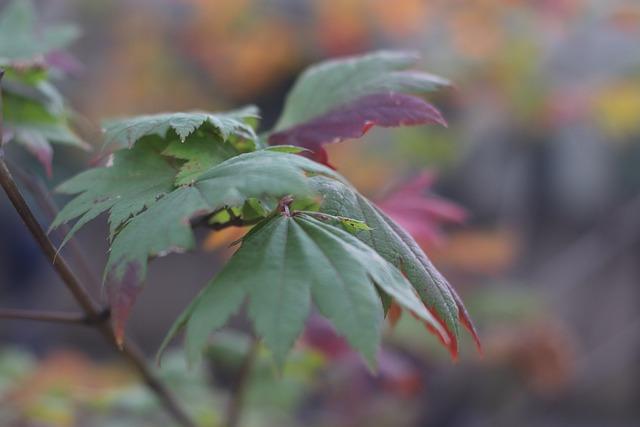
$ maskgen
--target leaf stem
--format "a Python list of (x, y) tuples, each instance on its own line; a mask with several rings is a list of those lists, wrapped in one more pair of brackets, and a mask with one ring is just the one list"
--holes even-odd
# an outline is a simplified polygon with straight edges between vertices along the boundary
[[(3, 124), (2, 105), (2, 94), (0, 89), (0, 184), (17, 212), (44, 254), (49, 260), (60, 277), (82, 310), (88, 318), (98, 318), (101, 313), (101, 309), (75, 275), (64, 258), (58, 254), (55, 247), (36, 219), (17, 186), (6, 164), (2, 147)], [(138, 372), (147, 386), (157, 397), (167, 411), (179, 425), (186, 427), (192, 427), (196, 425), (178, 404), (169, 390), (149, 368), (141, 352), (130, 343), (122, 346), (122, 354), (125, 358)], [(93, 325), (114, 349), (120, 350), (109, 322), (100, 322)], [(0, 82), (4, 74), (3, 70), (0, 70)]]
[(293, 202), (293, 200), (294, 200), (292, 196), (286, 196), (281, 199), (278, 203), (277, 209), (284, 215), (288, 217), (292, 216), (291, 215), (290, 206)]
[(239, 427), (241, 416), (243, 411), (248, 387), (250, 383), (251, 375), (254, 366), (257, 359), (260, 344), (258, 338), (252, 336), (250, 344), (239, 371), (237, 378), (227, 409), (225, 427)]
[(93, 326), (98, 323), (107, 321), (111, 315), (108, 309), (103, 310), (97, 317), (91, 317), (81, 313), (71, 313), (51, 311), (30, 310), (10, 309), (0, 309), (0, 319), (30, 320), (34, 321), (82, 325)]
[[(42, 180), (35, 176), (29, 174), (14, 165), (5, 159), (10, 170), (20, 182), (33, 197), (40, 210), (45, 213), (48, 221), (53, 221), (59, 211), (56, 204)], [(71, 239), (66, 246), (68, 248), (75, 267), (79, 269), (80, 276), (91, 285), (89, 288), (96, 288), (102, 283), (91, 267), (84, 253), (76, 239)], [(65, 223), (56, 228), (57, 236), (64, 236), (70, 233), (70, 228)]]

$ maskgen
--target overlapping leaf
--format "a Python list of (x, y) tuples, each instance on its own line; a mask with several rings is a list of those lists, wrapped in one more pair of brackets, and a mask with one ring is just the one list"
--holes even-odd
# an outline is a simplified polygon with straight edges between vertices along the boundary
[[(173, 147), (174, 142), (165, 141), (158, 136), (146, 136), (131, 148), (117, 151), (112, 166), (90, 170), (75, 177), (60, 186), (62, 192), (79, 195), (66, 205), (54, 222), (52, 228), (79, 217), (66, 239), (89, 221), (105, 211), (110, 213), (112, 245), (105, 273), (117, 332), (121, 337), (125, 321), (145, 278), (148, 257), (192, 249), (193, 241), (190, 221), (194, 216), (208, 215), (227, 207), (243, 207), (246, 201), (268, 198), (275, 201), (284, 196), (307, 198), (315, 195), (307, 182), (307, 175), (321, 174), (341, 179), (335, 172), (306, 158), (273, 150), (264, 150), (235, 156), (223, 161), (226, 145), (215, 136), (210, 138), (208, 146), (201, 141), (198, 135), (192, 135), (184, 144), (194, 143), (194, 152), (182, 147)], [(186, 165), (197, 158), (196, 150), (201, 150), (209, 168), (194, 175), (187, 186), (181, 185), (180, 173), (184, 171), (181, 158), (189, 158)]]
[[(112, 238), (120, 226), (132, 216), (149, 207), (165, 194), (171, 191), (177, 186), (192, 182), (206, 170), (238, 154), (238, 150), (227, 142), (234, 138), (254, 137), (255, 133), (249, 124), (242, 121), (254, 117), (256, 113), (253, 108), (245, 111), (219, 114), (207, 113), (181, 113), (172, 115), (144, 116), (113, 124), (110, 137), (114, 139), (130, 137), (126, 130), (128, 126), (135, 138), (130, 149), (116, 150), (112, 166), (89, 170), (62, 184), (58, 190), (67, 194), (79, 194), (59, 213), (51, 228), (80, 217), (65, 241), (87, 222), (104, 212), (110, 211), (110, 234)], [(174, 136), (167, 134), (170, 128), (177, 130)], [(222, 127), (213, 127), (212, 123), (217, 123)], [(233, 133), (235, 128), (240, 133)]]
[(64, 243), (85, 224), (103, 213), (109, 211), (110, 233), (112, 239), (116, 231), (130, 216), (135, 215), (154, 204), (160, 197), (173, 190), (178, 167), (171, 164), (170, 159), (161, 154), (168, 143), (157, 138), (149, 138), (138, 143), (131, 150), (120, 150), (114, 154), (113, 163), (110, 167), (96, 168), (83, 172), (60, 185), (57, 190), (66, 194), (79, 194), (66, 205), (52, 223), (51, 228), (56, 228), (61, 224), (79, 218), (65, 239)]
[(417, 63), (419, 56), (416, 52), (379, 51), (373, 53), (341, 59), (331, 60), (312, 66), (302, 73), (287, 97), (285, 106), (280, 118), (274, 129), (280, 131), (311, 120), (332, 110), (366, 95), (389, 92), (418, 94), (432, 91), (450, 83), (444, 78), (426, 73), (407, 69)]
[(73, 26), (67, 25), (43, 27), (37, 24), (35, 10), (30, 0), (14, 0), (4, 9), (0, 19), (0, 66), (7, 66), (19, 62), (23, 63), (36, 60), (40, 57), (54, 50), (64, 48), (78, 37), (79, 31)]
[(77, 37), (77, 31), (71, 26), (49, 27), (37, 26), (34, 8), (29, 0), (16, 0), (3, 10), (0, 20), (0, 64), (6, 71), (2, 84), (4, 99), (3, 110), (5, 133), (4, 142), (15, 141), (21, 144), (37, 158), (50, 176), (53, 151), (50, 143), (66, 144), (86, 148), (85, 144), (73, 133), (68, 122), (69, 113), (62, 97), (48, 80), (49, 76), (47, 65), (44, 55), (65, 46)]
[(198, 214), (210, 212), (210, 208), (196, 187), (181, 187), (162, 198), (141, 214), (132, 219), (123, 229), (113, 241), (106, 269), (106, 282), (116, 336), (120, 339), (123, 335), (124, 327), (130, 311), (141, 289), (142, 282), (146, 276), (147, 260), (150, 256), (161, 255), (171, 252), (181, 252), (192, 249), (195, 242), (189, 219)]
[(353, 347), (362, 353), (370, 366), (375, 366), (376, 353), (379, 346), (383, 308), (376, 286), (393, 299), (428, 322), (435, 322), (402, 274), (373, 250), (345, 231), (304, 214), (295, 214), (291, 216), (279, 215), (265, 220), (243, 239), (242, 246), (225, 267), (202, 292), (174, 325), (163, 346), (182, 328), (186, 326), (186, 344), (190, 360), (197, 359), (205, 344), (210, 333), (224, 324), (229, 316), (236, 311), (245, 297), (249, 296), (249, 316), (253, 319), (256, 330), (270, 348), (278, 365), (283, 364), (287, 354), (302, 331), (313, 301), (322, 315), (328, 318)]
[(449, 83), (444, 79), (427, 73), (406, 70), (418, 60), (416, 53), (383, 51), (365, 55), (337, 60), (328, 61), (310, 68), (301, 75), (287, 98), (284, 110), (273, 132), (268, 138), (271, 145), (286, 144), (303, 146), (313, 151), (313, 158), (328, 165), (328, 159), (322, 145), (350, 138), (359, 138), (373, 126), (389, 127), (437, 123), (447, 125), (437, 109), (419, 97), (408, 95), (428, 92)]
[(457, 294), (447, 281), (434, 267), (412, 237), (368, 200), (352, 188), (339, 182), (315, 177), (311, 180), (317, 191), (325, 197), (320, 211), (333, 215), (345, 216), (366, 222), (370, 229), (357, 231), (356, 235), (359, 239), (371, 247), (385, 259), (400, 269), (406, 276), (420, 296), (425, 305), (444, 327), (446, 334), (439, 337), (447, 344), (452, 355), (456, 357), (459, 331), (458, 321), (462, 322), (471, 332), (477, 342), (477, 336), (466, 310)]
[(105, 123), (105, 144), (114, 146), (113, 148), (131, 147), (137, 141), (144, 136), (155, 135), (165, 138), (169, 130), (174, 131), (182, 142), (199, 129), (211, 131), (219, 135), (222, 140), (227, 140), (233, 136), (241, 137), (255, 144), (257, 138), (252, 126), (257, 117), (257, 108), (250, 106), (239, 110), (222, 114), (212, 114), (207, 112), (167, 113), (141, 116), (120, 120), (116, 120)]
[(268, 141), (272, 144), (279, 145), (283, 144), (304, 147), (313, 152), (310, 157), (321, 163), (328, 163), (326, 153), (322, 147), (324, 144), (340, 142), (345, 139), (361, 138), (372, 126), (389, 127), (437, 123), (445, 126), (446, 123), (438, 110), (420, 98), (413, 96), (389, 92), (369, 95), (364, 96), (309, 121), (280, 132), (273, 133)]
[[(53, 156), (53, 149), (49, 143), (53, 143), (76, 146), (85, 149), (89, 147), (75, 135), (69, 126), (64, 106), (57, 105), (57, 101), (46, 98), (39, 88), (46, 82), (41, 82), (35, 87), (22, 91), (18, 90), (21, 85), (13, 83), (9, 77), (3, 86), (3, 114), (5, 122), (6, 142), (12, 140), (21, 144), (38, 159), (45, 169), (48, 175), (51, 175), (51, 167)], [(26, 91), (30, 95), (23, 95)]]
[(203, 173), (211, 167), (227, 159), (239, 154), (238, 150), (231, 144), (211, 144), (211, 138), (203, 135), (195, 135), (188, 144), (177, 140), (172, 141), (162, 152), (163, 155), (186, 161), (184, 162), (176, 176), (176, 185), (182, 185), (191, 183)]

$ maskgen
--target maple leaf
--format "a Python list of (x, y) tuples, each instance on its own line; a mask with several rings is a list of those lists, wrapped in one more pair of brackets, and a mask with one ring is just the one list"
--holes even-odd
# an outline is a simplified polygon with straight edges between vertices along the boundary
[[(79, 218), (65, 238), (63, 245), (82, 226), (102, 213), (109, 211), (111, 246), (104, 276), (113, 313), (113, 320), (117, 335), (121, 339), (126, 320), (146, 276), (148, 258), (193, 249), (194, 242), (190, 222), (192, 217), (212, 214), (226, 207), (241, 207), (252, 199), (269, 198), (274, 201), (289, 195), (303, 199), (315, 196), (312, 188), (307, 184), (308, 174), (322, 174), (337, 179), (343, 179), (333, 171), (317, 163), (297, 155), (269, 149), (238, 155), (217, 163), (211, 162), (206, 170), (198, 172), (187, 186), (175, 180), (184, 169), (174, 163), (171, 156), (195, 158), (197, 150), (219, 154), (223, 151), (215, 145), (227, 145), (213, 134), (205, 145), (198, 135), (193, 135), (182, 144), (194, 144), (194, 151), (170, 149), (175, 142), (164, 140), (156, 135), (142, 137), (131, 149), (123, 149), (115, 152), (113, 166), (93, 169), (82, 173), (61, 185), (59, 191), (71, 194), (79, 194), (66, 205), (52, 224), (54, 228), (75, 218)], [(255, 203), (250, 203), (254, 210), (259, 209)], [(203, 155), (210, 160), (216, 156)]]
[[(253, 107), (233, 112), (220, 114), (206, 113), (181, 113), (150, 116), (141, 116), (114, 123), (106, 129), (106, 140), (130, 145), (129, 149), (115, 151), (111, 167), (97, 168), (82, 173), (57, 187), (59, 192), (79, 195), (64, 207), (52, 224), (52, 229), (75, 218), (81, 217), (63, 241), (63, 245), (86, 223), (106, 211), (110, 211), (110, 235), (112, 239), (119, 227), (132, 216), (149, 207), (161, 197), (180, 185), (189, 183), (206, 170), (239, 153), (233, 145), (226, 143), (235, 138), (256, 137), (250, 124), (243, 121), (255, 118), (257, 112)], [(168, 134), (169, 129), (174, 129), (176, 134)], [(172, 159), (182, 161), (177, 164)]]
[(121, 339), (129, 313), (141, 289), (141, 284), (146, 275), (147, 260), (150, 256), (166, 254), (172, 252), (182, 252), (193, 249), (195, 241), (189, 220), (193, 216), (211, 211), (209, 206), (196, 187), (179, 187), (155, 203), (144, 212), (131, 220), (116, 237), (111, 245), (109, 258), (105, 269), (107, 290), (110, 303), (116, 336)]
[(0, 16), (0, 64), (7, 72), (2, 80), (3, 102), (2, 110), (5, 131), (4, 142), (14, 141), (22, 145), (36, 157), (50, 177), (53, 154), (51, 143), (65, 144), (85, 148), (89, 147), (72, 132), (68, 122), (69, 113), (66, 108), (63, 98), (48, 80), (49, 76), (46, 61), (43, 56), (65, 46), (77, 37), (77, 30), (68, 26), (36, 28), (36, 17), (32, 3), (27, 0), (16, 0), (7, 6)]
[[(312, 178), (313, 185), (324, 198), (320, 211), (333, 215), (344, 216), (365, 222), (371, 229), (358, 231), (355, 236), (371, 247), (385, 259), (401, 270), (418, 293), (426, 307), (437, 319), (442, 328), (434, 328), (432, 324), (427, 324), (428, 328), (435, 333), (448, 348), (453, 357), (457, 357), (459, 329), (458, 321), (468, 328), (478, 343), (477, 335), (468, 314), (456, 292), (432, 264), (411, 236), (371, 202), (349, 186), (337, 181), (328, 180), (320, 176)], [(443, 328), (445, 333), (440, 333)]]
[(88, 145), (81, 140), (71, 129), (68, 122), (68, 113), (61, 96), (54, 87), (47, 82), (39, 73), (31, 77), (25, 77), (24, 73), (16, 73), (8, 72), (2, 80), (3, 100), (2, 110), (6, 135), (5, 142), (14, 141), (22, 145), (37, 158), (44, 168), (48, 175), (51, 175), (51, 166), (53, 155), (51, 143), (74, 146), (84, 149), (88, 149)]
[(375, 93), (395, 92), (400, 93), (425, 93), (450, 84), (445, 78), (425, 73), (406, 69), (416, 64), (420, 56), (415, 52), (391, 51), (379, 51), (362, 55), (325, 61), (310, 67), (302, 73), (287, 96), (283, 111), (274, 129), (278, 131), (306, 122), (331, 110), (363, 96)]
[(43, 27), (37, 23), (34, 5), (30, 0), (13, 0), (2, 12), (0, 16), (0, 66), (23, 64), (36, 60), (43, 55), (65, 47), (79, 37), (79, 31), (74, 26), (66, 25)]
[(120, 150), (114, 154), (112, 165), (108, 167), (94, 168), (79, 174), (60, 185), (56, 190), (62, 194), (79, 194), (64, 206), (52, 223), (50, 229), (55, 228), (74, 219), (79, 218), (65, 238), (61, 247), (85, 224), (105, 212), (109, 211), (110, 235), (111, 240), (120, 226), (131, 217), (154, 204), (160, 197), (172, 191), (177, 171), (168, 158), (161, 154), (168, 144), (154, 137), (138, 142), (131, 150)]
[(437, 123), (447, 125), (437, 109), (419, 97), (408, 95), (428, 92), (450, 83), (439, 76), (406, 69), (416, 63), (419, 57), (416, 53), (382, 51), (364, 55), (329, 61), (311, 67), (301, 75), (289, 94), (282, 114), (268, 140), (271, 145), (285, 144), (303, 146), (314, 152), (312, 158), (328, 165), (327, 155), (322, 145), (362, 136), (373, 126), (389, 127)]
[(165, 139), (169, 130), (173, 131), (179, 138), (181, 142), (185, 142), (188, 137), (201, 128), (216, 133), (224, 141), (233, 136), (239, 136), (255, 144), (257, 139), (252, 124), (258, 117), (258, 111), (253, 105), (232, 112), (215, 114), (197, 111), (185, 113), (181, 112), (139, 116), (120, 120), (113, 120), (105, 122), (105, 146), (115, 145), (115, 148), (130, 147), (143, 136), (157, 135)]
[(222, 326), (231, 314), (237, 310), (245, 297), (249, 297), (248, 312), (256, 330), (271, 350), (278, 365), (282, 367), (287, 354), (302, 331), (313, 300), (320, 313), (331, 321), (339, 333), (345, 336), (351, 346), (360, 351), (371, 368), (375, 366), (384, 312), (377, 288), (427, 322), (435, 321), (421, 303), (411, 286), (400, 272), (372, 249), (344, 230), (316, 219), (304, 213), (295, 213), (291, 216), (281, 215), (266, 219), (243, 239), (241, 247), (221, 271), (192, 303), (174, 325), (159, 351), (160, 355), (166, 345), (179, 330), (186, 327), (186, 343), (188, 356), (191, 361), (198, 359), (210, 332)]
[(443, 239), (441, 229), (441, 224), (461, 224), (467, 219), (467, 212), (459, 205), (434, 195), (430, 190), (436, 178), (436, 174), (425, 170), (414, 178), (398, 187), (376, 202), (379, 208), (406, 230), (415, 239), (421, 243), (436, 245), (442, 243)]
[(188, 144), (181, 141), (173, 140), (162, 152), (163, 155), (186, 161), (184, 162), (176, 176), (175, 184), (179, 186), (191, 183), (200, 175), (211, 167), (241, 153), (231, 144), (211, 144), (211, 138), (200, 134), (190, 140)]
[(288, 145), (299, 146), (309, 149), (312, 153), (311, 158), (322, 163), (327, 163), (327, 155), (322, 145), (362, 137), (372, 126), (391, 127), (436, 123), (446, 126), (446, 123), (438, 110), (418, 97), (390, 92), (391, 93), (378, 93), (364, 96), (311, 120), (283, 131), (273, 133), (269, 138), (269, 143), (275, 145)]

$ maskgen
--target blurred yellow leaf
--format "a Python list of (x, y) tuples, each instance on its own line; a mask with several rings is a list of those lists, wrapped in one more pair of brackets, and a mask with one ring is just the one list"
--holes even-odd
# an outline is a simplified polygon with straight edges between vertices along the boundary
[(616, 137), (622, 137), (636, 131), (640, 130), (640, 82), (634, 81), (625, 81), (612, 84), (602, 89), (595, 97), (593, 104), (595, 118), (604, 131), (610, 135)]
[(114, 393), (136, 382), (136, 378), (127, 370), (117, 365), (99, 365), (80, 353), (69, 351), (57, 351), (46, 357), (37, 365), (37, 369), (30, 374), (16, 382), (12, 388), (4, 397), (14, 410), (29, 419), (42, 421), (51, 426), (67, 427), (74, 425), (76, 408), (83, 403), (90, 403), (113, 396)]
[(26, 409), (24, 414), (30, 421), (34, 421), (48, 427), (71, 427), (76, 425), (75, 414), (73, 403), (69, 400), (62, 397), (48, 396), (40, 399), (39, 401), (35, 402)]
[(81, 399), (107, 391), (113, 387), (128, 385), (136, 379), (131, 377), (130, 371), (117, 366), (101, 365), (96, 364), (82, 354), (71, 351), (58, 351), (48, 356), (39, 363), (38, 369), (16, 386), (11, 395), (16, 402), (27, 402), (37, 399), (40, 394), (52, 391), (69, 394)]

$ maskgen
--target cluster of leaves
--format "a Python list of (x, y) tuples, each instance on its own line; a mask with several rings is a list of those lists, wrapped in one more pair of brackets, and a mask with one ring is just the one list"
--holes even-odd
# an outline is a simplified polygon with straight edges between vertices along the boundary
[(51, 81), (52, 78), (62, 76), (65, 71), (64, 63), (55, 60), (60, 51), (77, 38), (79, 32), (72, 26), (39, 27), (36, 32), (36, 16), (32, 3), (28, 0), (15, 0), (5, 8), (0, 16), (0, 66), (5, 72), (2, 82), (3, 102), (2, 110), (4, 121), (2, 141), (7, 142), (14, 141), (22, 145), (38, 159), (45, 169), (50, 175), (53, 152), (50, 143), (64, 144), (82, 147), (87, 147), (73, 132), (69, 125), (69, 114), (63, 98)]
[(162, 348), (181, 330), (186, 329), (187, 354), (191, 362), (199, 358), (211, 332), (221, 327), (247, 298), (248, 314), (279, 366), (301, 333), (313, 302), (319, 313), (331, 321), (338, 332), (374, 367), (384, 317), (392, 304), (402, 307), (422, 321), (456, 356), (460, 322), (475, 333), (461, 301), (443, 276), (436, 270), (411, 236), (356, 190), (329, 165), (323, 144), (361, 136), (371, 127), (445, 123), (437, 110), (423, 99), (414, 95), (447, 84), (442, 78), (407, 69), (418, 59), (413, 53), (381, 52), (326, 62), (304, 72), (288, 97), (282, 116), (274, 130), (259, 138), (254, 131), (258, 111), (251, 107), (224, 114), (198, 112), (161, 114), (111, 122), (105, 126), (105, 142), (115, 150), (109, 165), (84, 172), (59, 186), (62, 192), (76, 195), (54, 221), (52, 228), (78, 218), (70, 234), (102, 213), (109, 212), (111, 246), (105, 276), (117, 336), (122, 337), (126, 318), (143, 284), (149, 258), (194, 248), (193, 226), (201, 225), (216, 229), (237, 225), (254, 225), (226, 266), (207, 285), (175, 323)]

